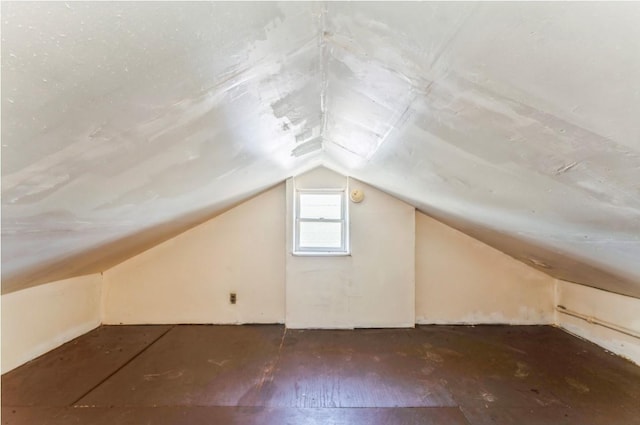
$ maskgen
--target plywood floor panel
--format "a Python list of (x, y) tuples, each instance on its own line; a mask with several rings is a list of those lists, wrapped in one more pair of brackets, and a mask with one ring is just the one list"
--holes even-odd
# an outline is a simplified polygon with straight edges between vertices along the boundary
[(344, 330), (288, 330), (280, 357), (272, 376), (252, 401), (268, 406), (291, 407), (412, 407), (456, 406), (456, 404), (447, 390), (439, 381), (419, 373), (423, 360), (412, 339), (415, 330), (388, 329), (364, 330)]
[(2, 404), (12, 406), (69, 406), (139, 354), (171, 328), (171, 326), (102, 326), (2, 376)]
[(551, 326), (420, 326), (414, 329), (323, 330), (287, 330), (281, 325), (230, 326), (181, 325), (177, 326), (104, 326), (2, 377), (2, 424), (134, 424), (150, 422), (156, 424), (433, 424), (613, 424), (640, 425), (640, 367)]
[(251, 389), (259, 385), (276, 360), (284, 333), (283, 326), (205, 326), (176, 326), (159, 341), (103, 384), (78, 402), (77, 406), (236, 406), (244, 404), (240, 401)]

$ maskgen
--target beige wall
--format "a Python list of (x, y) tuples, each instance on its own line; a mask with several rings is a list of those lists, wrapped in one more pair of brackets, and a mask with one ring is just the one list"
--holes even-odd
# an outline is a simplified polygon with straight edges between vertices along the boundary
[(554, 315), (552, 303), (555, 279), (532, 268), (519, 261), (419, 212), (416, 215), (416, 322), (426, 324), (467, 323), (546, 324), (553, 323)]
[[(110, 324), (195, 323), (280, 323), (284, 322), (285, 206), (284, 183), (209, 221), (122, 263), (104, 273), (107, 289), (106, 293), (104, 322)], [(237, 292), (237, 304), (230, 305), (229, 292)]]
[(356, 204), (349, 201), (351, 256), (312, 257), (292, 255), (292, 224), (287, 226), (286, 295), (286, 325), (293, 328), (409, 327), (414, 326), (415, 286), (414, 241), (415, 209), (399, 200), (358, 181), (349, 179), (324, 168), (318, 168), (287, 182), (287, 223), (293, 223), (292, 215), (294, 186), (301, 189), (320, 188), (360, 188), (366, 194), (363, 202)]
[[(290, 327), (364, 327), (411, 326), (415, 323), (495, 323), (526, 324), (553, 323), (554, 279), (421, 213), (416, 213), (413, 207), (361, 182), (347, 178), (324, 168), (318, 168), (295, 178), (295, 185), (306, 188), (326, 188), (357, 187), (365, 190), (365, 200), (359, 204), (350, 203), (351, 256), (305, 257), (292, 255), (292, 196), (294, 178), (282, 185), (246, 202), (218, 217), (123, 263), (104, 273), (106, 286), (104, 323), (262, 323), (285, 322)], [(232, 306), (228, 300), (229, 292), (238, 292), (238, 303)]]
[(2, 312), (2, 374), (95, 328), (100, 325), (102, 277), (99, 273), (50, 283), (6, 294), (1, 296)]
[[(559, 326), (574, 334), (589, 340), (613, 352), (629, 359), (640, 365), (640, 339), (636, 336), (640, 334), (640, 299), (616, 294), (585, 286), (559, 280), (556, 289), (556, 305), (562, 306), (569, 311), (586, 317), (581, 319), (558, 311), (556, 322)], [(593, 323), (598, 321), (615, 328), (619, 328), (623, 331), (627, 330), (636, 337)]]

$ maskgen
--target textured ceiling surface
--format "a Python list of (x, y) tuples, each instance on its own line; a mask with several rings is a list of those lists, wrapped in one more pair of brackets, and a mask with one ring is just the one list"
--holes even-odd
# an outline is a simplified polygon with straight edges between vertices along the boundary
[(2, 292), (82, 273), (100, 271), (166, 236), (194, 224), (297, 173), (322, 165), (366, 181), (411, 203), (423, 211), (554, 276), (624, 294), (640, 297), (640, 3), (305, 3), (67, 2), (46, 3), (2, 2)]

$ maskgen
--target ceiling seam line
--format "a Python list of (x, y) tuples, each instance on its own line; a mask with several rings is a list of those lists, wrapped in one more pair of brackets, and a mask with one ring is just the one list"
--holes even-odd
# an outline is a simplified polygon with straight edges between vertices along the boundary
[(326, 131), (327, 121), (327, 105), (326, 105), (328, 82), (328, 47), (326, 38), (327, 32), (326, 30), (327, 26), (326, 18), (328, 8), (326, 1), (321, 4), (320, 19), (319, 45), (320, 49), (320, 76), (321, 80), (320, 97), (321, 121), (320, 135), (321, 143), (321, 152), (325, 152), (325, 144), (324, 139)]

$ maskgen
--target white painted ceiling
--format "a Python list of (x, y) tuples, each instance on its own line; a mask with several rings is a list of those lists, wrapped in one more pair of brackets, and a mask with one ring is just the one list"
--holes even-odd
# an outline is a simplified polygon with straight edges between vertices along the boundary
[(101, 270), (294, 174), (321, 164), (384, 189), (426, 212), (554, 276), (624, 294), (640, 297), (640, 3), (346, 3), (24, 2), (2, 2), (2, 284), (4, 293), (46, 281)]

